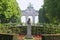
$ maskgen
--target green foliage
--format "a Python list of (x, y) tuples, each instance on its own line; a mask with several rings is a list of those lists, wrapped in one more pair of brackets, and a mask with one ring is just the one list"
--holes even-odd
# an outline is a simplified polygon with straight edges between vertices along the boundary
[[(60, 32), (60, 25), (47, 24), (43, 24), (43, 26), (38, 26), (40, 27), (36, 26), (32, 26), (32, 34), (59, 34)], [(8, 23), (10, 24), (0, 24), (0, 33), (5, 33), (18, 34), (24, 34), (24, 36), (27, 32), (26, 26), (19, 27), (15, 26), (18, 24), (12, 24)]]
[(16, 26), (16, 24), (12, 24), (8, 23), (10, 24), (0, 24), (0, 33), (6, 33), (17, 34), (18, 33), (19, 35), (20, 29), (18, 28), (11, 28)]
[(39, 14), (39, 22), (42, 23), (49, 23), (49, 20), (47, 16), (46, 15), (46, 11), (44, 5), (41, 9), (40, 7)]
[(54, 24), (54, 23), (58, 24), (56, 23), (60, 23), (60, 0), (44, 0), (44, 7), (46, 10), (46, 15), (48, 18), (50, 22)]
[[(20, 11), (21, 13), (21, 10), (19, 8), (17, 3), (16, 0), (0, 0), (0, 14), (1, 16), (1, 14), (5, 16), (4, 20), (7, 20), (4, 22), (9, 22), (11, 20), (9, 20), (13, 15), (18, 18), (16, 19), (19, 20), (21, 15)], [(0, 21), (1, 20), (3, 19), (4, 18), (0, 16)], [(1, 18), (2, 18), (2, 19), (1, 19)]]
[(5, 18), (6, 18), (4, 14), (0, 14), (0, 22), (3, 23), (5, 22)]
[(59, 29), (60, 31), (60, 26), (59, 25), (47, 24), (43, 24), (42, 28), (41, 26), (39, 27), (33, 27), (32, 29), (32, 33), (35, 34), (56, 34), (60, 33)]

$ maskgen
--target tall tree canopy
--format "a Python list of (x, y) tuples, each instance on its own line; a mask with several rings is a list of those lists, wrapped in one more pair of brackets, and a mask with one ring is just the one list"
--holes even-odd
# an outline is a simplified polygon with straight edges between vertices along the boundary
[(39, 13), (39, 22), (42, 23), (49, 23), (49, 20), (47, 16), (46, 15), (46, 11), (44, 6), (44, 4), (42, 8), (40, 8)]
[(21, 10), (19, 8), (17, 3), (16, 0), (0, 0), (0, 20), (4, 19), (3, 18), (2, 14), (3, 15), (6, 17), (3, 17), (7, 20), (6, 21), (9, 19), (10, 21), (13, 16), (14, 19), (13, 15), (17, 17), (17, 19), (19, 19), (21, 15), (21, 12), (20, 14)]
[(44, 0), (44, 7), (46, 14), (46, 15), (51, 23), (60, 23), (60, 0)]
[(42, 8), (40, 8), (39, 13), (39, 21), (40, 23), (44, 23), (45, 19), (44, 21), (45, 12), (44, 14), (44, 9)]

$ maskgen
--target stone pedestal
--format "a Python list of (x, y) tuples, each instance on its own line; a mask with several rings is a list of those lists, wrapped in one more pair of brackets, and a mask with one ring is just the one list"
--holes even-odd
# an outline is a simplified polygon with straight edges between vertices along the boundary
[(32, 39), (33, 37), (31, 34), (31, 25), (29, 23), (27, 26), (27, 34), (25, 38), (28, 39)]

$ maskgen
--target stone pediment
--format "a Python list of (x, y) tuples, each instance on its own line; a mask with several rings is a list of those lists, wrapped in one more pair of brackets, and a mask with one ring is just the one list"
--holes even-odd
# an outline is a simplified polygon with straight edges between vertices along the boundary
[(37, 12), (31, 4), (27, 7), (27, 9), (26, 10), (22, 10), (22, 16), (38, 16), (39, 12), (38, 14), (38, 10)]

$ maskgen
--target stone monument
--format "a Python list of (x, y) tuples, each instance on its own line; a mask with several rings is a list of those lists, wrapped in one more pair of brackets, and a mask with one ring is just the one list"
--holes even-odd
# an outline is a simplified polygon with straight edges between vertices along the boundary
[[(28, 6), (27, 9), (24, 10), (22, 10), (22, 12), (21, 12), (21, 21), (22, 23), (27, 23), (27, 19), (30, 18), (32, 20), (32, 24), (34, 24), (35, 22), (36, 17), (38, 17), (39, 16), (39, 11), (34, 9), (33, 5), (30, 2)], [(24, 21), (22, 17), (24, 17)], [(23, 20), (24, 22), (22, 22)], [(39, 20), (36, 20), (39, 21)], [(38, 19), (38, 18), (37, 18)], [(38, 23), (38, 22), (37, 23)]]
[(31, 34), (31, 28), (30, 17), (27, 22), (27, 32), (26, 39), (32, 39), (33, 37)]

